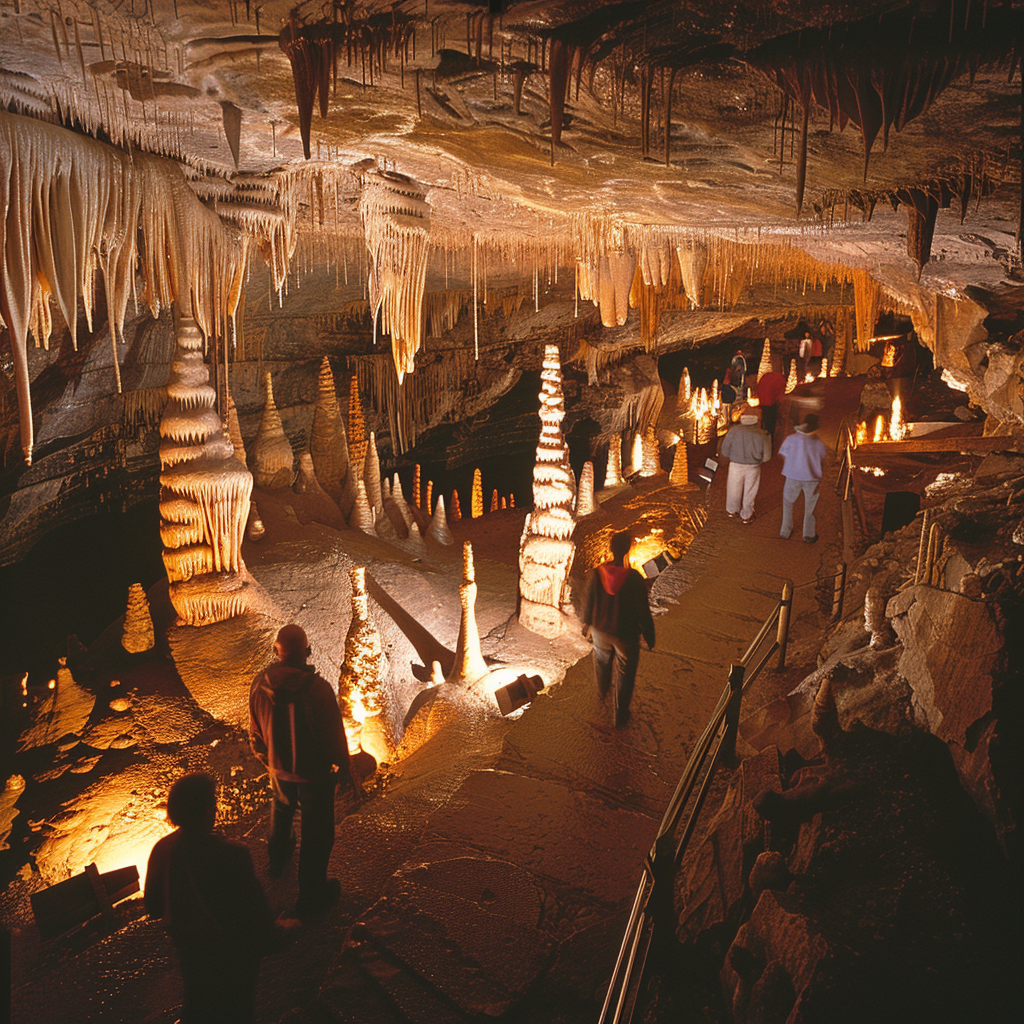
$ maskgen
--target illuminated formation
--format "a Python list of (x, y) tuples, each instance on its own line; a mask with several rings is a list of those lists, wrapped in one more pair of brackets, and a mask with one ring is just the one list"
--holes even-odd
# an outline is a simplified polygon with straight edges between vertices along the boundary
[(357, 486), (357, 494), (353, 509), (348, 521), (349, 526), (364, 533), (372, 535), (375, 533), (373, 511), (369, 502), (365, 484), (363, 480), (359, 480)]
[(135, 583), (130, 585), (121, 642), (124, 649), (130, 653), (140, 653), (150, 650), (155, 644), (154, 628), (146, 594), (141, 584)]
[(489, 509), (488, 511), (492, 513), (498, 511), (500, 507), (499, 497), (497, 489), (493, 489)]
[(375, 439), (375, 432), (370, 432), (363, 476), (365, 484), (367, 496), (376, 520), (380, 520), (384, 516), (383, 497), (381, 484), (380, 465), (379, 457)]
[(431, 520), (425, 535), (446, 546), (452, 545), (454, 541), (448, 526), (445, 513), (445, 507), (443, 495), (439, 495)]
[(682, 375), (680, 379), (677, 397), (677, 411), (683, 413), (687, 410), (692, 396), (692, 387), (688, 368), (684, 368)]
[(474, 472), (471, 497), (471, 518), (478, 518), (483, 515), (483, 507), (482, 484), (481, 472), (478, 467)]
[(255, 592), (239, 552), (249, 512), (253, 477), (237, 457), (213, 407), (217, 396), (207, 382), (208, 372), (202, 357), (203, 337), (195, 320), (181, 316), (177, 332), (177, 343), (168, 386), (168, 401), (160, 423), (161, 496), (160, 505), (163, 558), (170, 584), (169, 597), (181, 621), (192, 626), (219, 621), (241, 613), (248, 607)]
[[(392, 743), (387, 691), (382, 676), (382, 647), (379, 633), (369, 616), (368, 599), (365, 582), (365, 567), (350, 568), (351, 592), (351, 618), (344, 646), (344, 658), (338, 681), (338, 702), (351, 740), (359, 735), (362, 746), (379, 761), (386, 760)], [(383, 736), (386, 744), (385, 750), (371, 749), (368, 743), (370, 735)], [(367, 728), (367, 723), (376, 718), (379, 729)]]
[(757, 373), (757, 380), (759, 383), (764, 375), (772, 371), (772, 363), (770, 339), (766, 337), (764, 343), (761, 357)]
[(399, 476), (396, 472), (393, 477), (390, 491), (390, 501), (397, 511), (401, 520), (402, 526), (400, 527), (398, 521), (394, 523), (400, 537), (407, 537), (414, 520), (405, 498)]
[(642, 440), (642, 455), (640, 471), (641, 477), (650, 477), (656, 475), (660, 469), (660, 458), (659, 445), (654, 427), (650, 426), (641, 434)]
[(577, 519), (590, 514), (596, 510), (597, 503), (594, 491), (594, 468), (592, 462), (587, 461), (581, 471), (577, 493), (575, 511)]
[(460, 522), (461, 518), (461, 509), (457, 490), (453, 489), (451, 501), (451, 509), (449, 514), (449, 518), (452, 523)]
[(643, 438), (641, 433), (639, 432), (634, 434), (630, 452), (630, 465), (624, 469), (624, 475), (628, 477), (639, 472), (643, 464)]
[(792, 392), (798, 385), (797, 364), (797, 360), (795, 359), (791, 361), (790, 368), (785, 387), (785, 393), (788, 394)]
[(489, 670), (482, 656), (475, 614), (475, 605), (477, 593), (472, 544), (465, 540), (463, 547), (463, 574), (459, 589), (461, 608), (460, 628), (457, 642), (453, 667), (445, 682), (473, 684), (478, 682), (489, 674)]
[(294, 453), (283, 428), (281, 418), (274, 399), (271, 375), (269, 371), (265, 375), (265, 405), (258, 433), (253, 446), (252, 459), (254, 480), (257, 486), (268, 488), (283, 488), (292, 486), (294, 478)]
[(337, 397), (334, 378), (328, 358), (324, 356), (321, 362), (318, 383), (318, 393), (313, 422), (310, 443), (310, 451), (315, 473), (323, 489), (338, 503), (342, 500), (344, 480), (348, 471), (348, 440)]
[(604, 486), (606, 488), (612, 488), (620, 486), (624, 483), (621, 464), (621, 435), (616, 434), (610, 439)]
[(399, 384), (415, 367), (415, 355), (421, 346), (423, 320), (422, 309), (429, 250), (430, 209), (424, 192), (412, 179), (400, 174), (378, 172), (365, 176), (360, 201), (360, 212), (371, 263), (369, 293), (375, 335), (378, 322), (382, 333), (391, 337), (392, 351)]
[(670, 483), (677, 486), (684, 486), (689, 483), (688, 470), (688, 460), (687, 443), (681, 437), (676, 446), (674, 455), (672, 468), (670, 474)]
[(566, 583), (573, 561), (575, 548), (572, 537), (575, 526), (572, 507), (574, 497), (567, 448), (561, 430), (564, 408), (559, 350), (557, 345), (546, 345), (541, 377), (542, 381), (540, 416), (542, 424), (534, 471), (533, 489), (534, 507), (526, 518), (520, 546), (520, 592), (522, 596), (519, 618), (523, 625), (541, 635), (554, 639), (563, 631), (562, 610), (566, 600)]
[(421, 466), (417, 463), (414, 467), (411, 496), (413, 505), (417, 507), (422, 507), (421, 498)]

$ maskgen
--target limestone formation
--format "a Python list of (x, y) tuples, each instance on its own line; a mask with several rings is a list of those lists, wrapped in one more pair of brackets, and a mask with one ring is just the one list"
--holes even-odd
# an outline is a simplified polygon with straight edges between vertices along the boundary
[(622, 474), (621, 457), (622, 438), (620, 434), (616, 434), (610, 439), (604, 486), (607, 489), (618, 487), (624, 483)]
[(461, 520), (461, 509), (457, 490), (453, 489), (451, 501), (451, 509), (449, 513), (449, 520), (453, 523), (457, 522)]
[(772, 361), (770, 339), (766, 337), (764, 343), (761, 357), (757, 373), (757, 381), (759, 382), (764, 375), (771, 372), (772, 368)]
[(396, 472), (393, 478), (390, 495), (391, 503), (400, 516), (402, 526), (397, 522), (393, 523), (401, 536), (406, 537), (415, 520), (405, 498), (399, 476)]
[(575, 551), (572, 535), (575, 527), (572, 506), (575, 495), (571, 487), (568, 451), (561, 429), (564, 411), (559, 350), (557, 345), (546, 345), (541, 380), (540, 409), (541, 429), (534, 471), (533, 489), (534, 507), (526, 518), (520, 546), (520, 622), (533, 631), (550, 638), (558, 637), (563, 627), (562, 610), (567, 600), (567, 581)]
[(422, 506), (424, 513), (431, 514), (433, 498), (433, 481), (429, 480), (427, 482), (426, 492), (423, 505)]
[(350, 378), (349, 385), (348, 436), (349, 448), (349, 468), (351, 473), (353, 462), (358, 468), (356, 480), (361, 478), (367, 450), (367, 438), (357, 377), (354, 373)]
[(381, 485), (380, 462), (374, 432), (370, 432), (363, 476), (366, 488), (368, 500), (376, 518), (382, 518), (384, 511)]
[(453, 667), (445, 681), (450, 683), (476, 684), (490, 673), (481, 653), (479, 635), (475, 615), (475, 604), (477, 593), (472, 544), (465, 540), (463, 548), (463, 575), (459, 590), (461, 607), (460, 626)]
[(271, 375), (269, 371), (265, 375), (265, 405), (259, 429), (254, 444), (251, 458), (254, 480), (257, 486), (270, 489), (291, 487), (294, 479), (294, 454), (290, 443), (284, 431), (282, 421), (274, 399)]
[(442, 494), (439, 497), (426, 533), (426, 536), (446, 546), (450, 546), (455, 542), (451, 534), (446, 520), (444, 499)]
[(240, 427), (236, 404), (229, 392), (228, 397), (227, 428), (227, 433), (232, 445), (235, 456), (244, 466), (247, 462), (246, 453)]
[(365, 483), (361, 479), (357, 486), (357, 494), (353, 509), (348, 519), (349, 526), (364, 533), (371, 535), (375, 535), (374, 522), (374, 515), (367, 496)]
[(154, 628), (146, 594), (141, 584), (135, 583), (129, 587), (127, 606), (121, 641), (123, 648), (130, 653), (140, 653), (150, 650), (155, 644)]
[(641, 433), (637, 431), (634, 435), (630, 451), (630, 462), (629, 466), (624, 468), (624, 475), (629, 477), (639, 472), (643, 465), (643, 438)]
[(488, 511), (492, 513), (498, 511), (500, 507), (499, 498), (497, 489), (493, 489), (489, 509)]
[(478, 467), (474, 472), (471, 497), (471, 518), (478, 518), (483, 515), (483, 507), (482, 484), (481, 472)]
[(799, 385), (797, 370), (797, 360), (793, 359), (790, 364), (790, 367), (785, 387), (785, 393), (789, 394)]
[(334, 378), (328, 357), (324, 356), (321, 361), (318, 382), (318, 391), (310, 441), (310, 453), (317, 478), (324, 489), (336, 502), (341, 502), (344, 482), (348, 469), (348, 444), (346, 431), (337, 397)]
[(642, 451), (642, 456), (640, 470), (641, 477), (650, 477), (656, 475), (660, 470), (660, 453), (658, 441), (654, 426), (648, 426), (642, 435)]
[(313, 521), (338, 529), (344, 528), (345, 522), (338, 507), (324, 489), (315, 473), (312, 458), (310, 452), (302, 452), (299, 457), (299, 469), (293, 489), (297, 497), (295, 504), (296, 513), (301, 523)]
[(422, 508), (421, 493), (421, 466), (417, 463), (414, 467), (413, 477), (411, 489), (411, 499), (414, 506), (418, 508)]
[(583, 466), (579, 480), (575, 508), (575, 514), (577, 518), (589, 515), (597, 509), (597, 503), (594, 491), (594, 469), (592, 461), (587, 461)]
[(246, 538), (251, 542), (255, 543), (262, 539), (266, 531), (255, 502), (250, 501), (250, 505), (245, 534)]
[(670, 483), (676, 486), (684, 486), (689, 483), (688, 468), (688, 453), (686, 441), (681, 438), (676, 445), (670, 477)]
[(192, 626), (233, 617), (248, 608), (256, 590), (244, 568), (240, 550), (250, 506), (253, 477), (235, 455), (234, 448), (213, 408), (216, 400), (202, 355), (203, 337), (194, 319), (180, 316), (168, 388), (169, 397), (160, 425), (161, 492), (160, 503), (164, 563), (168, 574), (170, 599), (181, 621)]
[(684, 367), (680, 380), (677, 396), (677, 412), (684, 413), (687, 409), (691, 400), (692, 394), (692, 389), (690, 377), (688, 369)]

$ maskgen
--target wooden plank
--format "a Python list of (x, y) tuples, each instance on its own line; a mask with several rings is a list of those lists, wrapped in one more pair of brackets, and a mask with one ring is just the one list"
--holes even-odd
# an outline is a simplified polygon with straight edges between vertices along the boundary
[(860, 444), (854, 451), (855, 460), (869, 457), (873, 459), (886, 455), (924, 453), (958, 452), (963, 453), (985, 453), (993, 451), (1015, 451), (1015, 439), (1010, 436), (973, 436), (930, 438), (926, 436), (918, 439), (908, 439), (900, 441), (878, 442), (868, 442)]
[[(31, 895), (30, 900), (36, 921), (43, 939), (52, 939), (100, 914), (102, 907), (94, 883), (84, 872)], [(95, 881), (102, 889), (110, 905), (114, 904), (138, 891), (140, 887), (137, 869), (133, 865), (98, 875)]]

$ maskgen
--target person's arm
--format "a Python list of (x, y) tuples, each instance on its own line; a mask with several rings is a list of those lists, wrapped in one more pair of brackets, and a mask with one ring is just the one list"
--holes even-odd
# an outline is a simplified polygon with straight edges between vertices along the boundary
[(312, 682), (310, 708), (315, 729), (319, 732), (322, 746), (333, 764), (339, 768), (338, 781), (356, 791), (350, 764), (347, 739), (342, 715), (332, 688), (322, 677), (318, 676)]
[(165, 879), (167, 864), (167, 843), (161, 839), (153, 848), (148, 859), (144, 897), (144, 904), (146, 912), (151, 918), (161, 918), (164, 914), (164, 897)]
[(262, 726), (256, 709), (259, 696), (258, 684), (261, 676), (257, 676), (251, 686), (249, 708), (250, 712), (249, 723), (249, 737), (250, 747), (255, 757), (266, 767), (268, 763), (268, 747), (262, 732)]

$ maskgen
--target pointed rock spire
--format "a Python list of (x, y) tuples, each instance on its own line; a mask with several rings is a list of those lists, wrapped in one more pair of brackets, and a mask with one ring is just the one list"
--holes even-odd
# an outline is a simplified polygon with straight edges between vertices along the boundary
[(478, 518), (483, 515), (482, 478), (480, 468), (475, 468), (474, 473), (472, 486), (471, 505), (471, 518)]
[(478, 629), (475, 617), (475, 603), (477, 594), (472, 546), (468, 540), (463, 545), (463, 577), (459, 588), (461, 608), (460, 628), (452, 670), (445, 682), (473, 684), (486, 677), (489, 671), (481, 653)]
[(422, 507), (421, 496), (421, 466), (417, 463), (414, 467), (413, 478), (411, 488), (411, 499), (414, 506), (418, 507)]
[(772, 370), (772, 360), (770, 339), (766, 337), (764, 343), (761, 357), (757, 373), (757, 381), (760, 382), (761, 378)]
[(451, 501), (451, 508), (448, 519), (453, 523), (460, 521), (462, 517), (458, 493), (457, 489), (453, 489)]
[(122, 646), (129, 653), (140, 653), (150, 650), (155, 644), (154, 628), (146, 594), (141, 584), (135, 583), (129, 586), (127, 605), (122, 636)]
[(684, 367), (684, 369), (680, 379), (677, 396), (677, 412), (682, 413), (686, 412), (691, 400), (691, 394), (692, 390), (690, 377), (688, 369)]
[(353, 373), (350, 379), (349, 398), (348, 448), (350, 461), (359, 464), (359, 475), (362, 475), (362, 467), (366, 454), (367, 440), (364, 419), (358, 387), (357, 375)]
[(497, 489), (493, 489), (490, 503), (489, 512), (494, 512), (499, 510), (499, 498)]
[(785, 393), (789, 395), (798, 385), (797, 363), (797, 359), (793, 359), (790, 364), (790, 368), (785, 387)]
[(577, 518), (589, 515), (597, 509), (597, 503), (594, 491), (594, 469), (592, 461), (587, 461), (583, 466), (579, 480), (576, 502), (576, 508), (575, 513)]
[(349, 517), (348, 522), (350, 527), (370, 535), (375, 535), (373, 512), (368, 500), (365, 484), (362, 480), (358, 480), (357, 493), (352, 512)]
[(302, 452), (299, 457), (299, 470), (293, 489), (297, 497), (295, 504), (296, 515), (301, 523), (313, 521), (338, 529), (344, 528), (345, 521), (336, 504), (323, 488), (315, 473), (310, 452)]
[(449, 546), (455, 542), (451, 534), (446, 520), (444, 498), (440, 494), (427, 530), (426, 535), (442, 545)]
[(227, 426), (227, 433), (232, 445), (236, 458), (245, 466), (247, 459), (243, 440), (241, 432), (236, 404), (229, 392), (228, 397)]
[(337, 397), (334, 378), (328, 357), (324, 355), (319, 371), (317, 400), (314, 415), (310, 443), (310, 452), (315, 473), (325, 491), (336, 501), (341, 502), (349, 460), (347, 436)]
[(268, 371), (265, 375), (265, 405), (258, 433), (253, 446), (253, 474), (256, 485), (267, 488), (281, 488), (290, 487), (294, 478), (294, 453), (283, 428), (281, 418), (274, 399), (271, 375)]
[(604, 487), (611, 488), (621, 486), (624, 482), (622, 474), (621, 455), (622, 438), (620, 434), (614, 434), (609, 443), (609, 447)]
[(658, 439), (654, 427), (649, 425), (641, 436), (642, 440), (642, 451), (640, 473), (641, 477), (652, 477), (660, 471), (660, 455)]
[(689, 483), (688, 470), (688, 462), (687, 445), (684, 439), (680, 438), (676, 446), (674, 455), (672, 468), (670, 474), (670, 483), (677, 486), (683, 486)]
[(366, 487), (368, 499), (376, 517), (381, 518), (384, 512), (380, 470), (380, 462), (374, 432), (370, 432), (363, 476)]

